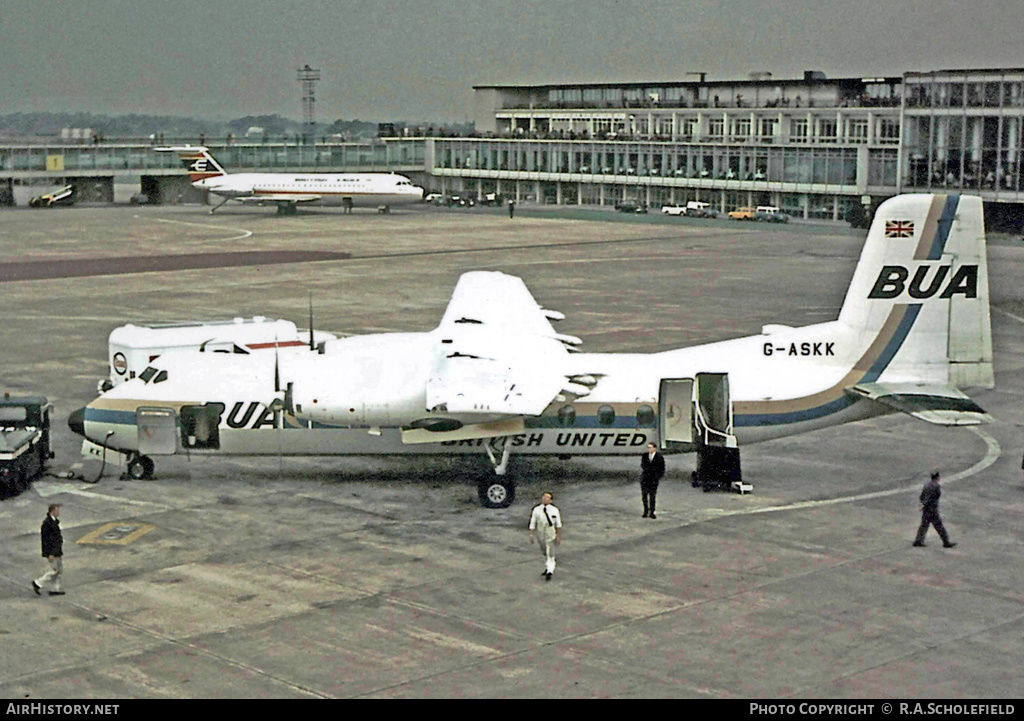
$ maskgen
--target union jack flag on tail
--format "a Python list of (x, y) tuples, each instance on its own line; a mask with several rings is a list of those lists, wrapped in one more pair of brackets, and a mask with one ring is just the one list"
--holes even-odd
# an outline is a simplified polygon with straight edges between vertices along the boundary
[(885, 226), (885, 237), (890, 238), (908, 238), (913, 237), (914, 231), (914, 222), (907, 220), (897, 220), (893, 221), (886, 221)]

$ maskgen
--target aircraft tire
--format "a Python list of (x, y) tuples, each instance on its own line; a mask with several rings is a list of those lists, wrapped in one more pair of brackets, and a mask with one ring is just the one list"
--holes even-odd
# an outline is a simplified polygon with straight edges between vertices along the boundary
[(129, 477), (135, 480), (151, 479), (155, 466), (154, 462), (147, 456), (142, 455), (134, 458), (128, 463), (127, 472)]
[(514, 480), (507, 478), (495, 476), (478, 482), (478, 493), (481, 504), (487, 508), (507, 508), (512, 504), (515, 498), (515, 492), (516, 486)]

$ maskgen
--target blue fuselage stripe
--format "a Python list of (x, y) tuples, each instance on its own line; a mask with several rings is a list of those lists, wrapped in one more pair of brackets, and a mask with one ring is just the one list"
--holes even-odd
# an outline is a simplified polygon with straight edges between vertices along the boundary
[(940, 260), (949, 236), (953, 222), (956, 218), (956, 213), (960, 198), (960, 195), (950, 195), (946, 199), (941, 215), (938, 221), (938, 226), (931, 246), (927, 255), (927, 260)]
[(85, 411), (84, 420), (88, 422), (125, 425), (136, 425), (136, 411), (130, 411), (101, 409), (86, 407)]
[[(842, 394), (838, 398), (815, 407), (792, 412), (756, 414), (739, 414), (734, 417), (734, 426), (739, 427), (782, 425), (799, 422), (815, 420), (851, 407), (858, 400)], [(895, 356), (908, 336), (923, 306), (919, 303), (906, 306), (905, 312), (893, 336), (858, 382), (876, 382)]]

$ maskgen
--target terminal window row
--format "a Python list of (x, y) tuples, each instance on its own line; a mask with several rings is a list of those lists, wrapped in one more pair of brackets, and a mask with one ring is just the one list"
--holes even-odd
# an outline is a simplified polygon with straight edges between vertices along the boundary
[(564, 118), (536, 116), (523, 116), (497, 119), (498, 135), (509, 134), (522, 138), (622, 140), (630, 137), (664, 141), (676, 139), (686, 142), (755, 142), (763, 144), (796, 143), (823, 143), (876, 144), (899, 143), (899, 119), (895, 117), (874, 117), (874, 139), (870, 137), (871, 121), (863, 117), (840, 117), (833, 113), (828, 115), (804, 115), (800, 117), (773, 117), (730, 116), (678, 117), (673, 120), (672, 116), (589, 117)]
[(918, 116), (907, 118), (904, 154), (905, 162), (904, 178), (907, 187), (924, 188), (928, 187), (1015, 191), (1022, 187), (1024, 147), (1024, 117), (1009, 117)]
[(938, 81), (918, 82), (907, 82), (906, 91), (906, 106), (912, 108), (922, 107), (941, 108), (970, 107), (975, 108), (986, 107), (990, 108), (1007, 107), (1019, 108), (1024, 107), (1024, 82), (1019, 81), (1003, 82), (996, 81), (976, 82), (954, 81)]
[(856, 182), (857, 150), (852, 148), (797, 148), (775, 149), (757, 148), (735, 149), (696, 146), (683, 149), (644, 149), (636, 148), (580, 150), (567, 151), (525, 146), (499, 149), (489, 145), (483, 147), (460, 144), (443, 144), (437, 152), (438, 168), (602, 175), (627, 175), (817, 183), (852, 184)]

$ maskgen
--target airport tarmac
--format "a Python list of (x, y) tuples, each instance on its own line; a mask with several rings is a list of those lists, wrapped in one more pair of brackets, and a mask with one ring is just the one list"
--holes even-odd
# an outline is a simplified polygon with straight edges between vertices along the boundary
[[(500, 511), (479, 507), (475, 482), (486, 460), (381, 458), (247, 459), (157, 458), (155, 481), (122, 481), (110, 474), (95, 485), (47, 476), (18, 497), (0, 502), (0, 697), (11, 699), (395, 697), (951, 698), (1019, 696), (1024, 653), (1023, 472), (1024, 288), (1018, 278), (1024, 243), (992, 237), (988, 247), (997, 388), (971, 394), (997, 420), (978, 429), (941, 429), (907, 417), (889, 416), (744, 448), (741, 462), (753, 494), (702, 493), (689, 485), (693, 456), (669, 456), (655, 520), (641, 519), (637, 459), (512, 459), (519, 483), (517, 504)], [(106, 370), (106, 336), (121, 323), (263, 315), (305, 323), (311, 290), (318, 328), (338, 333), (428, 330), (438, 323), (460, 273), (486, 268), (520, 275), (542, 306), (566, 313), (557, 330), (580, 337), (588, 351), (651, 351), (757, 333), (764, 323), (811, 324), (836, 317), (865, 234), (832, 224), (779, 226), (567, 212), (412, 209), (386, 214), (309, 209), (287, 218), (271, 210), (179, 206), (0, 211), (0, 290), (3, 294), (0, 382), (6, 390), (47, 395), (56, 406), (54, 472), (77, 463), (80, 440), (66, 428), (67, 414), (91, 400)], [(37, 598), (28, 583), (41, 573), (39, 526), (50, 502), (62, 503), (67, 596)], [(527, 541), (528, 512), (544, 490), (551, 490), (566, 522), (554, 581), (542, 580), (543, 558)], [(925, 549), (910, 547), (919, 519), (917, 493), (934, 466), (944, 471), (942, 516), (958, 547), (944, 550), (932, 531)]]

